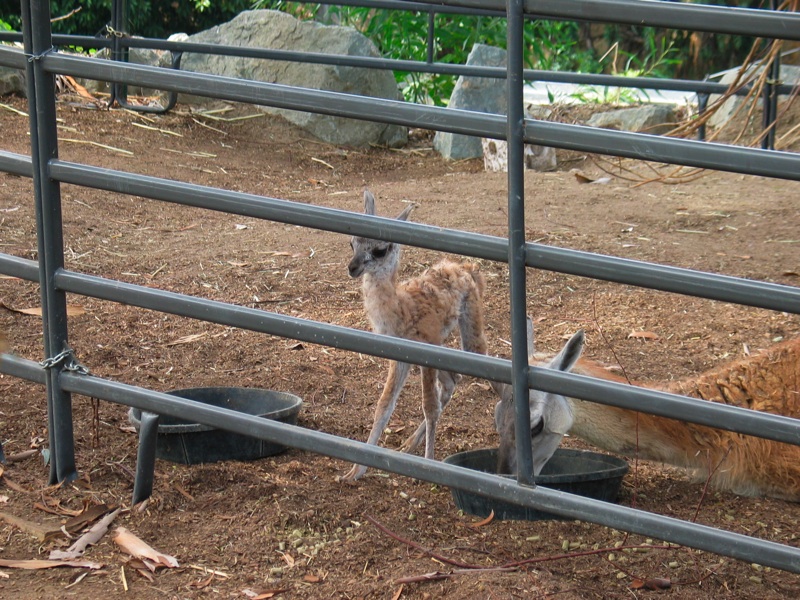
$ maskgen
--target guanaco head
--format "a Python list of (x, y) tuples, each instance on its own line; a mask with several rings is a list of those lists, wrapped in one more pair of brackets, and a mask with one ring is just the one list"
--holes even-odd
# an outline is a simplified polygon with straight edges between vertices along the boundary
[[(571, 405), (564, 396), (530, 389), (529, 394), (532, 447), (534, 476), (538, 475), (558, 447), (563, 437), (571, 428), (573, 421)], [(515, 416), (515, 409), (512, 386), (502, 383), (493, 383), (493, 387), (501, 399), (495, 407), (495, 424), (500, 437), (497, 472), (515, 474), (517, 469)], [(578, 330), (555, 357), (538, 366), (566, 372), (571, 370), (580, 357), (585, 341), (583, 330)], [(534, 357), (533, 330), (532, 323), (528, 318), (528, 348), (529, 360), (533, 361)]]
[[(353, 252), (353, 256), (348, 266), (350, 277), (357, 278), (366, 273), (391, 276), (397, 268), (401, 250), (401, 245), (396, 243), (354, 236), (350, 239)], [(369, 190), (365, 190), (364, 194), (365, 214), (370, 215), (376, 215), (375, 198)], [(410, 204), (395, 218), (405, 221), (416, 206), (415, 204)]]

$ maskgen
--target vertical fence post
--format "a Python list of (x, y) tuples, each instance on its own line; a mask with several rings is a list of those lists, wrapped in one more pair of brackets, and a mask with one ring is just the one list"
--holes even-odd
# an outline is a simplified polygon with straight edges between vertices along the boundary
[(433, 64), (435, 60), (435, 7), (431, 5), (428, 8), (428, 17), (427, 38), (426, 42), (427, 46), (427, 54), (426, 56), (427, 64)]
[[(776, 52), (772, 62), (764, 68), (771, 70), (765, 81), (763, 92), (763, 127), (766, 132), (762, 141), (762, 149), (774, 149), (777, 123), (778, 95), (777, 89), (780, 84), (781, 62), (781, 57), (780, 52)], [(771, 10), (775, 11), (778, 10), (778, 0), (771, 0)]]
[(57, 157), (57, 128), (55, 102), (55, 77), (44, 70), (41, 59), (53, 49), (51, 36), (49, 3), (45, 0), (21, 0), (25, 52), (29, 59), (26, 67), (31, 131), (31, 148), (37, 229), (39, 270), (42, 312), (47, 395), (50, 456), (50, 483), (77, 478), (75, 463), (71, 396), (60, 387), (59, 376), (69, 355), (65, 293), (55, 288), (55, 273), (64, 266), (61, 203), (59, 183), (49, 178), (48, 162)]
[[(127, 6), (125, 0), (112, 0), (111, 30), (110, 33), (112, 39), (111, 56), (112, 60), (122, 62), (127, 62), (128, 48), (121, 44), (121, 36), (127, 33), (128, 26), (127, 21)], [(110, 105), (117, 103), (121, 105), (125, 104), (127, 100), (127, 84), (117, 82), (113, 82), (111, 86), (111, 92)]]
[(525, 213), (524, 206), (524, 142), (523, 71), (524, 41), (523, 37), (524, 17), (522, 0), (507, 0), (507, 132), (508, 154), (508, 208), (511, 327), (513, 387), (516, 415), (517, 467), (519, 484), (533, 484), (529, 402), (527, 377), (528, 367), (526, 325)]
[[(698, 117), (703, 117), (706, 110), (707, 110), (709, 99), (709, 93), (697, 93), (698, 103)], [(706, 137), (706, 125), (704, 121), (698, 128), (697, 133), (697, 139), (701, 141), (705, 141)]]

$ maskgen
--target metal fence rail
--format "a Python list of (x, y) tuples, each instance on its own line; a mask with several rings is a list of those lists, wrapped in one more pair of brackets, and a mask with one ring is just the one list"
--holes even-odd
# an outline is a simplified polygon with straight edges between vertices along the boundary
[[(407, 104), (406, 103), (67, 56), (53, 51), (48, 2), (43, 0), (22, 0), (25, 53), (0, 47), (0, 64), (23, 65), (28, 72), (32, 157), (0, 151), (0, 170), (33, 178), (39, 243), (38, 263), (0, 253), (0, 272), (41, 282), (46, 367), (32, 361), (5, 355), (1, 369), (9, 374), (47, 385), (52, 481), (70, 480), (76, 477), (70, 396), (73, 392), (169, 416), (190, 416), (199, 422), (456, 488), (469, 489), (496, 498), (800, 574), (800, 549), (539, 487), (519, 484), (500, 477), (408, 455), (311, 430), (253, 417), (71, 370), (65, 298), (68, 292), (285, 337), (512, 383), (517, 397), (518, 439), (529, 439), (528, 387), (665, 416), (681, 415), (684, 420), (800, 445), (800, 420), (527, 366), (525, 272), (532, 267), (800, 314), (800, 288), (724, 276), (525, 242), (523, 142), (800, 181), (800, 156), (644, 135), (599, 130), (522, 118), (522, 26), (525, 18), (535, 12), (553, 17), (638, 23), (800, 39), (800, 15), (633, 0), (523, 2), (453, 0), (427, 3), (450, 8), (489, 8), (507, 14), (509, 66), (506, 71), (509, 117)], [(509, 227), (506, 239), (401, 222), (101, 168), (58, 160), (53, 81), (55, 72), (259, 104), (509, 140)], [(478, 355), (113, 280), (64, 269), (60, 188), (62, 182), (347, 234), (367, 236), (509, 263), (511, 299), (512, 361)], [(519, 443), (520, 484), (529, 484), (530, 443)], [(51, 362), (66, 352), (67, 361)]]

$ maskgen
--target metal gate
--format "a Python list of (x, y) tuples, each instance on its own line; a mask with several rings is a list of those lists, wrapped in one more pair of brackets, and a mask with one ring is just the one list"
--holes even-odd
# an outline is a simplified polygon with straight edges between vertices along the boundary
[[(800, 445), (800, 423), (796, 420), (528, 366), (525, 335), (526, 269), (544, 269), (624, 284), (800, 314), (800, 292), (798, 288), (553, 247), (525, 241), (523, 143), (794, 180), (800, 180), (800, 157), (794, 154), (613, 131), (526, 119), (523, 112), (522, 26), (525, 18), (558, 18), (643, 25), (800, 40), (800, 15), (697, 5), (631, 0), (507, 0), (445, 0), (417, 4), (505, 11), (508, 22), (507, 116), (433, 107), (330, 92), (231, 79), (62, 54), (53, 47), (48, 1), (24, 0), (22, 4), (24, 52), (1, 46), (0, 65), (26, 70), (30, 107), (31, 157), (0, 151), (0, 170), (34, 179), (38, 232), (39, 262), (0, 253), (0, 273), (41, 282), (44, 323), (43, 363), (4, 354), (2, 372), (47, 385), (52, 482), (76, 478), (70, 394), (80, 394), (164, 415), (190, 417), (198, 422), (451, 487), (476, 490), (488, 496), (744, 560), (800, 573), (800, 549), (683, 521), (534, 486), (525, 475), (517, 482), (278, 422), (249, 417), (236, 412), (93, 376), (81, 370), (69, 348), (66, 313), (67, 292), (270, 334), (512, 383), (516, 397), (526, 399), (529, 386), (632, 410), (645, 406), (647, 412)], [(502, 238), (364, 216), (331, 209), (89, 166), (58, 159), (55, 113), (54, 74), (62, 74), (249, 103), (509, 140), (508, 235)], [(509, 264), (512, 344), (512, 361), (507, 361), (137, 285), (68, 270), (64, 267), (60, 186), (66, 183), (345, 234), (377, 238)], [(519, 444), (520, 473), (530, 472), (531, 446)], [(529, 431), (527, 401), (517, 403), (519, 432)]]

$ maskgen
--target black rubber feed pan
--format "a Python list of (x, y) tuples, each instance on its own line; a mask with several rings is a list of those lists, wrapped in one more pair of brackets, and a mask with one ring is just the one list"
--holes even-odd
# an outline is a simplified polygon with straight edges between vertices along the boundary
[[(619, 458), (594, 452), (570, 449), (558, 448), (535, 481), (537, 485), (600, 500), (611, 502), (616, 501), (622, 480), (628, 469), (627, 462)], [(564, 518), (554, 514), (496, 500), (470, 492), (460, 490), (453, 488), (452, 493), (456, 506), (466, 513), (481, 517), (489, 516), (493, 509), (495, 518), (505, 520), (559, 520)], [(495, 473), (497, 464), (497, 449), (482, 449), (460, 453), (447, 457), (444, 462), (488, 473)]]
[[(183, 464), (196, 464), (228, 460), (252, 460), (280, 453), (287, 449), (283, 445), (218, 429), (205, 425), (161, 414), (158, 420), (158, 428), (156, 438), (156, 458)], [(236, 411), (292, 424), (296, 423), (302, 402), (299, 397), (288, 393), (256, 388), (230, 387), (203, 387), (170, 391), (169, 394)], [(129, 419), (138, 432), (141, 424), (141, 409), (130, 408)]]

